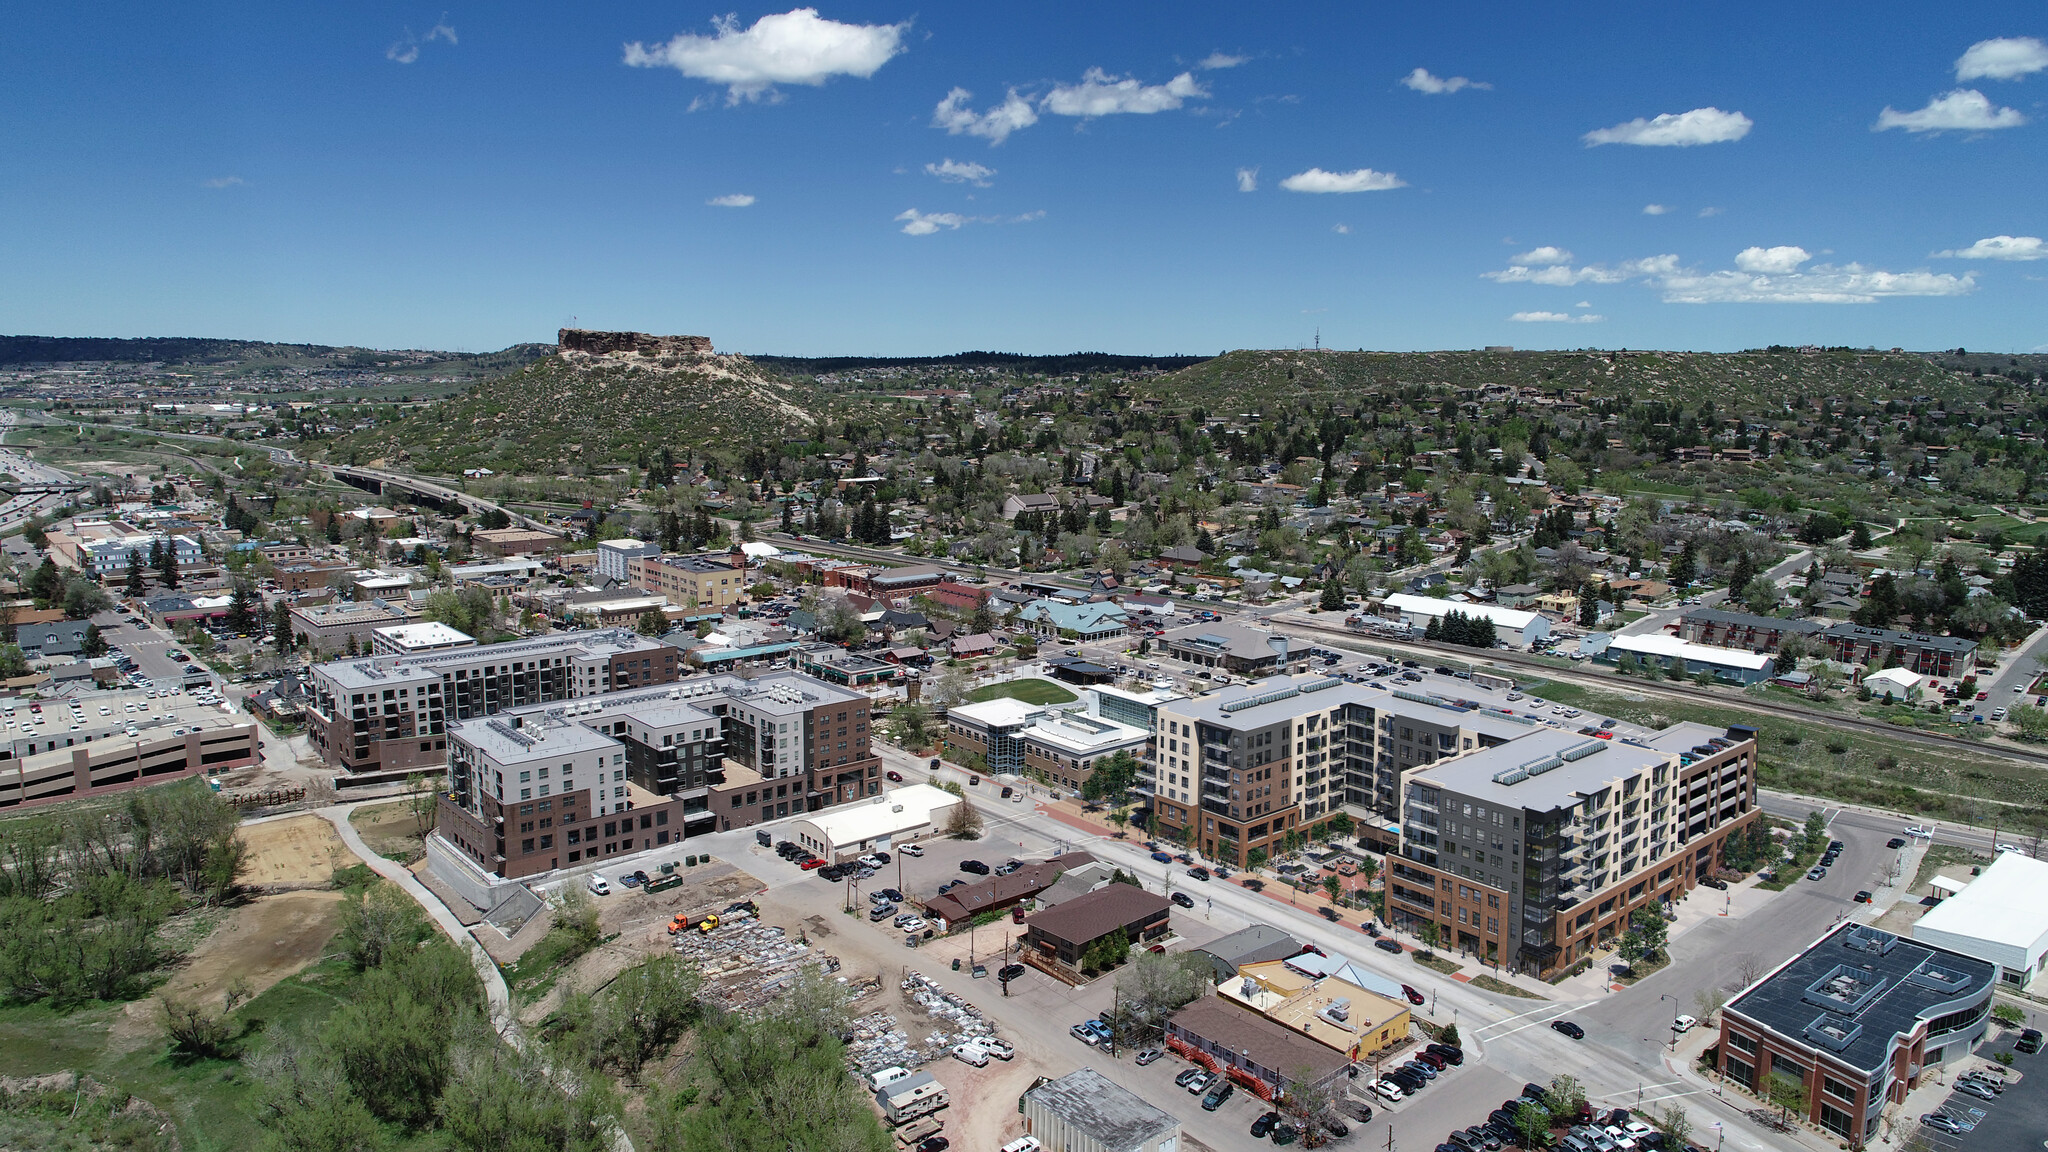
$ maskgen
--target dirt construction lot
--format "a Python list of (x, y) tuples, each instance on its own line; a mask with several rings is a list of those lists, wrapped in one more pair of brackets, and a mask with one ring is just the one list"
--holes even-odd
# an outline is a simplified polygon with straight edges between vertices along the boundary
[(241, 882), (252, 887), (327, 885), (336, 869), (358, 862), (329, 823), (319, 816), (307, 814), (242, 826), (240, 834), (250, 853)]
[(410, 800), (399, 800), (387, 804), (367, 805), (354, 809), (350, 815), (350, 821), (369, 849), (392, 859), (408, 863), (420, 857), (424, 851), (419, 818)]

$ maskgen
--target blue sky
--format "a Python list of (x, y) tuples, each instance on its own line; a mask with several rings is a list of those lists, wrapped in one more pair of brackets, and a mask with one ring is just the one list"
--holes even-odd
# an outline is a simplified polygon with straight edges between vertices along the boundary
[(814, 10), (665, 4), (167, 5), (115, 2), (14, 10), (0, 61), (0, 331), (73, 335), (194, 335), (474, 350), (549, 338), (563, 324), (701, 334), (731, 352), (908, 355), (972, 350), (1209, 353), (1239, 347), (1450, 348), (1486, 345), (1730, 349), (1780, 342), (2031, 351), (2048, 338), (2048, 11), (2037, 4), (1429, 4), (826, 4)]

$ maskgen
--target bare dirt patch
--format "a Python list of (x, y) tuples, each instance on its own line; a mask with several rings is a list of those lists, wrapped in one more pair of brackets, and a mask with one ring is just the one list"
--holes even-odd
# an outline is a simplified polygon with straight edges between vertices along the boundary
[[(161, 991), (175, 999), (218, 1006), (229, 987), (238, 981), (252, 997), (318, 960), (340, 928), (341, 893), (333, 891), (293, 891), (259, 897), (240, 907), (226, 910), (210, 933), (198, 943), (181, 966), (173, 971)], [(159, 1025), (156, 1001), (152, 998), (126, 1004), (109, 1037), (115, 1047), (129, 1047), (156, 1037)]]
[(328, 883), (336, 869), (355, 863), (355, 857), (343, 843), (331, 824), (319, 816), (309, 814), (242, 826), (239, 835), (250, 851), (242, 883), (253, 886), (302, 886)]
[(407, 863), (419, 858), (425, 853), (419, 820), (409, 799), (359, 807), (350, 812), (350, 821), (370, 849), (388, 858)]

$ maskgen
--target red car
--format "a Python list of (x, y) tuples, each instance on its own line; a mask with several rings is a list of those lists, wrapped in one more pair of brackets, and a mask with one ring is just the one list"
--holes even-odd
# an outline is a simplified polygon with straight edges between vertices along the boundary
[(902, 782), (904, 778), (901, 774), (892, 770), (885, 773), (886, 778), (892, 782)]
[(1419, 992), (1410, 986), (1404, 984), (1401, 986), (1403, 992), (1412, 1005), (1422, 1005), (1426, 998)]
[(1979, 701), (1987, 700), (1989, 695), (1988, 691), (1980, 691), (1975, 694), (1975, 699)]
[(825, 862), (822, 858), (812, 857), (802, 861), (800, 865), (802, 870), (809, 871), (817, 869), (823, 866)]

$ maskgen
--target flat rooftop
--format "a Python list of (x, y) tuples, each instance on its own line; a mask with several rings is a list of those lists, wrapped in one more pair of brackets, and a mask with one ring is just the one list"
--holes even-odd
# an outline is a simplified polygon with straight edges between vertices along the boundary
[(1956, 1010), (1958, 1003), (1979, 996), (1998, 977), (1995, 964), (1912, 941), (1860, 924), (1846, 922), (1734, 999), (1727, 1011), (1827, 1051), (1851, 1066), (1873, 1072), (1886, 1064), (1892, 1038), (1913, 1029), (1920, 1017)]
[(1528, 731), (1522, 738), (1415, 770), (1409, 778), (1410, 785), (1430, 785), (1504, 807), (1544, 812), (1574, 806), (1582, 796), (1603, 790), (1610, 782), (1656, 765), (1671, 762), (1673, 754), (1620, 739), (1603, 739), (1548, 727)]

